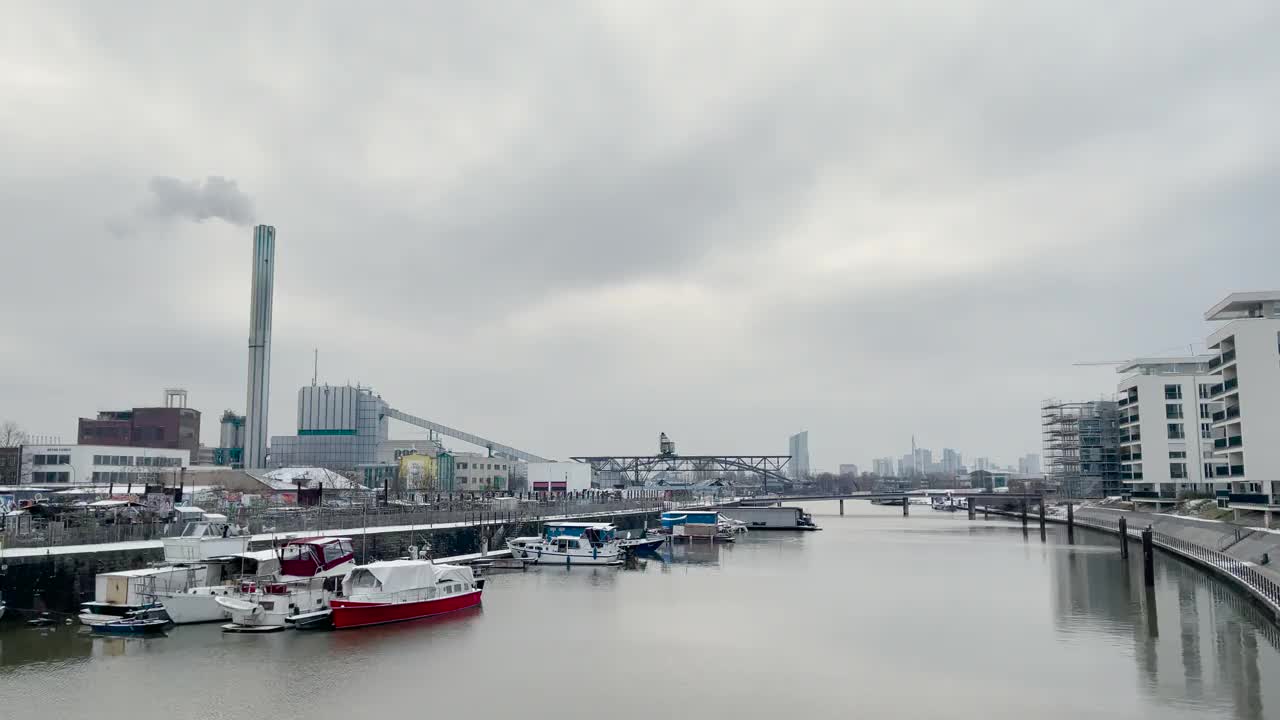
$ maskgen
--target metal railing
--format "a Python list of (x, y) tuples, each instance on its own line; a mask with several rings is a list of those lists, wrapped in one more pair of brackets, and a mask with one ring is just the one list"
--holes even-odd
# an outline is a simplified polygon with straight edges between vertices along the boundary
[[(247, 507), (229, 502), (201, 500), (199, 505), (207, 512), (219, 512), (251, 534), (298, 533), (397, 526), (416, 526), (425, 530), (429, 526), (447, 524), (479, 525), (534, 522), (569, 516), (607, 516), (614, 513), (637, 512), (655, 512), (689, 505), (718, 502), (722, 497), (712, 495), (676, 502), (657, 497), (606, 499), (594, 494), (547, 497), (523, 500), (508, 507), (480, 499), (444, 499), (429, 506), (315, 507)], [(184, 528), (177, 522), (87, 522), (79, 526), (29, 517), (21, 523), (10, 522), (0, 537), (5, 548), (83, 545), (135, 541), (154, 541), (179, 536)]]
[[(1152, 541), (1154, 545), (1195, 559), (1227, 574), (1272, 604), (1273, 608), (1280, 608), (1280, 584), (1256, 570), (1248, 563), (1221, 552), (1198, 545), (1167, 534), (1152, 530)], [(1107, 530), (1119, 534), (1119, 519), (1086, 517), (1076, 516), (1075, 521), (1080, 526)], [(1126, 531), (1129, 538), (1141, 540), (1142, 530), (1129, 526)]]

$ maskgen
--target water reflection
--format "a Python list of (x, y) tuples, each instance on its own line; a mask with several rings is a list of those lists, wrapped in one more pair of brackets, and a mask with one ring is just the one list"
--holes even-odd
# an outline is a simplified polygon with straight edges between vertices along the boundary
[(1229, 712), (1230, 717), (1250, 720), (1264, 717), (1267, 706), (1280, 710), (1280, 698), (1266, 683), (1258, 646), (1260, 641), (1280, 652), (1280, 630), (1250, 599), (1215, 577), (1162, 553), (1156, 553), (1155, 586), (1144, 588), (1141, 555), (1134, 553), (1129, 560), (1121, 560), (1114, 538), (1083, 532), (1078, 545), (1068, 552), (1049, 552), (1054, 583), (1053, 600), (1056, 628), (1065, 639), (1078, 634), (1100, 635), (1129, 650), (1137, 667), (1140, 690), (1162, 704), (1184, 708), (1189, 706)]

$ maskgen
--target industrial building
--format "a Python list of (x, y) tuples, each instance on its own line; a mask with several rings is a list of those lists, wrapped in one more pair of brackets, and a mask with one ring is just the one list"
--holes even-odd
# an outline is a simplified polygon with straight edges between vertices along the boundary
[(1209, 497), (1214, 491), (1214, 461), (1210, 425), (1212, 415), (1222, 404), (1208, 399), (1213, 379), (1207, 374), (1211, 355), (1157, 358), (1140, 358), (1119, 366), (1116, 371), (1126, 376), (1117, 387), (1120, 449), (1119, 456), (1121, 479), (1135, 502), (1157, 507), (1174, 504), (1180, 498), (1193, 493)]
[(589, 464), (577, 462), (547, 462), (543, 463), (529, 463), (527, 467), (530, 489), (536, 492), (577, 492), (590, 489), (593, 485), (593, 477), (592, 468)]
[(1280, 395), (1280, 291), (1233, 293), (1205, 312), (1204, 320), (1224, 324), (1208, 337), (1206, 344), (1212, 355), (1207, 368), (1215, 376), (1208, 399), (1221, 404), (1210, 416), (1218, 496), (1234, 509), (1264, 511), (1269, 522), (1273, 512), (1280, 508)]
[(194, 458), (199, 448), (201, 414), (196, 410), (187, 407), (187, 392), (181, 389), (171, 388), (165, 390), (165, 405), (160, 407), (136, 407), (129, 410), (100, 411), (95, 419), (79, 418), (76, 441), (81, 445), (102, 445), (176, 449), (186, 450)]
[(453, 489), (465, 492), (506, 492), (509, 488), (509, 481), (514, 461), (504, 458), (492, 457), (481, 453), (455, 452), (451, 454), (453, 462)]
[(215, 448), (212, 463), (216, 465), (227, 466), (237, 468), (243, 467), (243, 459), (245, 435), (245, 416), (237, 414), (231, 410), (225, 410), (220, 420), (220, 427), (219, 446)]
[(174, 477), (190, 464), (190, 453), (184, 449), (124, 447), (112, 445), (55, 444), (51, 445), (22, 445), (18, 484), (111, 483), (129, 483), (142, 484)]
[(392, 464), (379, 461), (379, 446), (388, 441), (387, 403), (369, 388), (358, 386), (313, 385), (301, 387), (298, 393), (297, 436), (272, 436), (270, 448), (270, 467), (316, 466), (337, 469), (353, 469), (363, 465)]
[[(1056, 487), (1063, 496), (1075, 498), (1119, 495), (1121, 490), (1119, 409), (1116, 401), (1108, 400), (1073, 402), (1050, 399), (1043, 403), (1041, 409), (1042, 438), (1046, 480), (1050, 487)], [(979, 461), (977, 469), (985, 469)]]

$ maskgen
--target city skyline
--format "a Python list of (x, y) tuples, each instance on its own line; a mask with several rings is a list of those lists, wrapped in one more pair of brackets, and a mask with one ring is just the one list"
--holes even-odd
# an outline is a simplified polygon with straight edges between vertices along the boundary
[[(1272, 137), (1275, 20), (1240, 6), (1205, 13), (1153, 3), (1127, 5), (1100, 46), (1090, 14), (1064, 17), (1031, 4), (984, 15), (980, 33), (957, 31), (963, 13), (831, 3), (800, 15), (785, 7), (713, 8), (692, 20), (677, 5), (510, 7), (496, 20), (481, 8), (412, 6), (345, 17), (272, 6), (186, 8), (17, 4), (7, 18), (21, 32), (0, 52), (21, 82), (0, 87), (8, 115), (0, 139), (0, 209), (10, 230), (0, 302), (17, 312), (0, 332), (2, 414), (35, 434), (74, 437), (76, 417), (145, 403), (163, 386), (185, 387), (205, 417), (244, 411), (249, 229), (258, 221), (278, 226), (269, 405), (284, 409), (313, 375), (313, 350), (319, 347), (321, 380), (368, 384), (406, 409), (548, 456), (648, 452), (659, 429), (679, 438), (684, 453), (785, 452), (784, 438), (801, 426), (811, 431), (813, 467), (868, 461), (910, 432), (1009, 463), (1038, 446), (1039, 402), (1052, 395), (1085, 399), (1115, 392), (1110, 370), (1072, 363), (1149, 356), (1205, 340), (1204, 307), (1230, 292), (1271, 287), (1280, 252), (1270, 230), (1280, 224), (1272, 193), (1278, 158)], [(268, 435), (295, 433), (289, 412), (271, 413)], [(1191, 75), (1178, 57), (1205, 58)], [(539, 22), (546, 33), (506, 33)]]

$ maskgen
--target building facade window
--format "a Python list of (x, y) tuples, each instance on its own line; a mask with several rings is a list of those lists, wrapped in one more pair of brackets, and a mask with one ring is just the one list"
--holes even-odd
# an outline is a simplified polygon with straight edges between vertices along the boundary
[(1212, 415), (1211, 409), (1209, 404), (1205, 403), (1200, 403), (1200, 419), (1210, 419)]
[(1183, 413), (1182, 404), (1166, 404), (1166, 419), (1183, 419)]
[(1181, 459), (1186, 458), (1186, 451), (1170, 451), (1168, 456), (1172, 459)]
[(1212, 425), (1209, 423), (1201, 423), (1201, 437), (1204, 439), (1212, 439)]
[(1180, 385), (1174, 384), (1170, 385), (1168, 384), (1164, 386), (1165, 399), (1179, 400), (1182, 399), (1182, 389)]
[(1183, 425), (1180, 423), (1169, 423), (1167, 426), (1167, 435), (1169, 439), (1185, 439)]
[(1187, 463), (1176, 463), (1170, 463), (1170, 477), (1174, 479), (1184, 479), (1188, 477), (1187, 472)]
[(1200, 384), (1199, 387), (1199, 397), (1202, 399), (1206, 399), (1211, 396), (1210, 389), (1211, 386), (1206, 384)]

